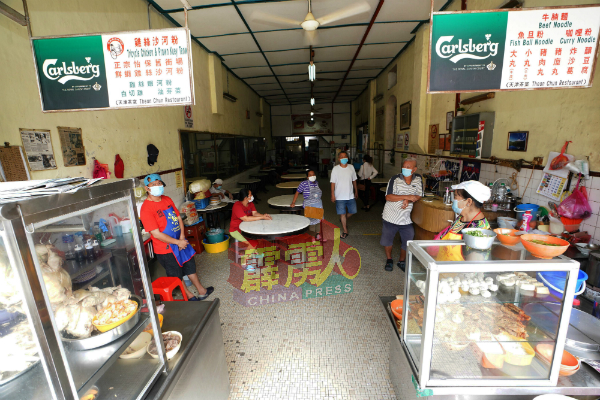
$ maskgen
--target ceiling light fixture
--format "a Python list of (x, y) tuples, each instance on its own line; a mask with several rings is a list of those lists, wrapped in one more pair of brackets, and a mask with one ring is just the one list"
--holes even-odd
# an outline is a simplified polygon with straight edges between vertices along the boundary
[(306, 14), (305, 20), (301, 23), (301, 27), (305, 30), (308, 31), (312, 31), (316, 30), (319, 26), (319, 22), (314, 18), (314, 16), (311, 11), (311, 2), (310, 0), (308, 1), (309, 11), (307, 15)]
[(316, 77), (316, 67), (313, 61), (311, 61), (308, 67), (309, 82), (310, 81), (315, 81)]
[(314, 98), (315, 97), (311, 98), (310, 102), (311, 106), (314, 106), (315, 104), (315, 99)]
[(314, 113), (312, 110), (310, 114), (312, 117), (314, 114)]

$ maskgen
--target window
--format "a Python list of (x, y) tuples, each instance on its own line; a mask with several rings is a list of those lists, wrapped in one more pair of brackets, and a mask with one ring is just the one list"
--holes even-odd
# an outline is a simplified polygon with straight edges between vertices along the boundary
[(397, 82), (397, 65), (393, 65), (395, 66), (389, 71), (387, 76), (388, 80), (387, 90), (388, 88), (388, 90), (392, 88)]

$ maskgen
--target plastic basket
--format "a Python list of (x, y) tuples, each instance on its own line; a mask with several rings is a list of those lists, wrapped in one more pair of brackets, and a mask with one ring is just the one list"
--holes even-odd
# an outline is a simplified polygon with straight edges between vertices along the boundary
[(210, 198), (207, 198), (199, 200), (194, 200), (195, 205), (197, 210), (201, 210), (206, 208), (209, 204), (210, 200)]

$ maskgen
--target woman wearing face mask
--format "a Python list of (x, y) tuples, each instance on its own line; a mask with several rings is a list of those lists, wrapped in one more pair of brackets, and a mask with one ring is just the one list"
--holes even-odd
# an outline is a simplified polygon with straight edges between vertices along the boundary
[[(322, 192), (316, 180), (316, 173), (311, 169), (308, 173), (308, 179), (300, 183), (294, 196), (291, 207), (294, 207), (299, 194), (302, 193), (304, 198), (303, 207), (308, 207), (323, 208), (321, 197), (322, 197)], [(320, 227), (320, 219), (309, 218), (310, 222), (309, 230), (316, 233), (316, 240), (321, 240)]]
[(372, 163), (373, 160), (371, 156), (367, 154), (363, 158), (363, 162), (358, 173), (358, 177), (363, 180), (364, 184), (363, 199), (364, 206), (361, 208), (367, 211), (370, 211), (369, 199), (371, 192), (371, 180), (377, 176), (378, 172), (374, 167)]
[(485, 217), (482, 210), (483, 203), (489, 199), (491, 194), (490, 189), (483, 184), (477, 181), (466, 181), (457, 185), (453, 185), (454, 194), (454, 198), (452, 206), (453, 211), (459, 216), (456, 219), (445, 232), (441, 239), (456, 239), (456, 237), (450, 237), (449, 234), (460, 235), (463, 229), (470, 228), (490, 229), (489, 223)]
[(204, 288), (199, 281), (196, 271), (196, 265), (194, 259), (195, 251), (185, 239), (182, 220), (179, 213), (172, 200), (168, 197), (163, 195), (165, 185), (159, 174), (150, 174), (144, 178), (145, 189), (148, 195), (140, 210), (140, 218), (145, 230), (151, 234), (153, 249), (158, 261), (165, 268), (167, 277), (176, 277), (182, 280), (185, 274), (198, 290), (199, 296), (196, 296), (183, 285), (189, 301), (204, 300), (214, 291), (213, 287)]
[(241, 233), (239, 229), (241, 222), (247, 222), (263, 220), (272, 220), (271, 216), (268, 214), (261, 214), (257, 212), (253, 202), (254, 199), (251, 190), (246, 189), (242, 189), (239, 193), (240, 200), (233, 205), (230, 226), (230, 236), (238, 241), (247, 243), (252, 247), (256, 247), (256, 241), (248, 241)]

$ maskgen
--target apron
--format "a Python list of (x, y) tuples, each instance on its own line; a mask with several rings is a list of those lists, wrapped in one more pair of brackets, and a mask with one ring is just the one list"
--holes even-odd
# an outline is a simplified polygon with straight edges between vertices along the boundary
[[(303, 207), (307, 207), (323, 208), (321, 197), (322, 197), (322, 192), (318, 185), (313, 186), (312, 187), (309, 180), (309, 189), (310, 189), (308, 198), (304, 200)], [(309, 218), (310, 222), (310, 225), (315, 225), (321, 222), (319, 219)]]
[[(175, 239), (179, 239), (181, 232), (182, 227), (179, 224), (178, 218), (173, 209), (169, 208), (165, 211), (165, 215), (167, 223), (166, 227), (162, 233), (166, 234), (171, 237)], [(175, 257), (180, 267), (192, 258), (196, 253), (192, 246), (188, 244), (186, 248), (180, 251), (178, 246), (174, 244), (169, 244), (168, 248), (169, 247), (172, 253)]]

